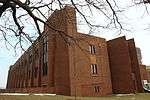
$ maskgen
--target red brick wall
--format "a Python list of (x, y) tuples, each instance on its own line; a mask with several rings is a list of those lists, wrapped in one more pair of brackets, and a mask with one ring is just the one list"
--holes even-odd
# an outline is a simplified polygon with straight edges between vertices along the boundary
[[(111, 80), (110, 76), (110, 72), (108, 59), (106, 42), (104, 39), (86, 35), (78, 33), (76, 36), (76, 38), (81, 42), (78, 42), (78, 45), (75, 44), (69, 47), (69, 55), (70, 71), (71, 91), (71, 95), (84, 96), (99, 96), (112, 94)], [(91, 73), (91, 64), (97, 64), (97, 71), (99, 73), (95, 75)], [(94, 45), (96, 49), (96, 54), (90, 54), (89, 49), (89, 45)], [(96, 85), (100, 86), (100, 91), (96, 93), (95, 91), (94, 93), (94, 86), (96, 86)]]
[(15, 93), (50, 93), (54, 94), (55, 92), (54, 91), (54, 87), (49, 88), (51, 87), (35, 87), (37, 88), (33, 87), (31, 88), (21, 88), (15, 89)]
[(148, 81), (150, 84), (150, 71), (148, 69), (148, 75), (147, 73), (148, 77)]
[(132, 75), (131, 62), (128, 46), (128, 42), (126, 41), (125, 37), (119, 37), (121, 38), (116, 38), (118, 39), (111, 40), (107, 42), (109, 58), (111, 73), (112, 85), (113, 93), (134, 93), (135, 91), (133, 81)]
[(146, 65), (140, 65), (140, 70), (141, 80), (145, 80), (149, 81), (148, 76), (149, 73), (147, 69), (146, 70)]
[(69, 64), (68, 47), (68, 43), (66, 42), (68, 39), (72, 34), (76, 34), (77, 31), (76, 26), (76, 16), (74, 8), (70, 7), (65, 7), (65, 8), (59, 11), (58, 10), (53, 13), (49, 18), (47, 22), (50, 25), (48, 26), (45, 25), (45, 32), (48, 32), (49, 37), (49, 41), (51, 37), (54, 36), (54, 42), (49, 44), (50, 48), (49, 46), (49, 49), (55, 48), (54, 49), (52, 53), (49, 53), (49, 56), (53, 55), (53, 61), (50, 63), (53, 63), (53, 70), (48, 70), (51, 72), (53, 72), (55, 91), (58, 94), (70, 95), (70, 86), (69, 69)]
[(135, 75), (135, 83), (137, 87), (137, 92), (144, 92), (142, 85), (141, 77), (140, 72), (140, 68), (137, 56), (137, 53), (135, 45), (134, 39), (130, 39), (129, 41), (128, 39), (128, 44), (130, 57), (131, 61), (132, 69), (132, 71)]
[(44, 27), (44, 31), (46, 32), (48, 31), (52, 34), (61, 34), (59, 33), (63, 34), (66, 33), (64, 34), (72, 35), (76, 33), (77, 32), (76, 17), (76, 13), (74, 8), (72, 7), (67, 6), (63, 9), (61, 10), (57, 10), (53, 12), (55, 13), (52, 13), (50, 17), (49, 17), (47, 21), (48, 25), (49, 26), (45, 25)]
[(56, 38), (56, 42), (55, 57), (55, 61), (54, 72), (55, 70), (54, 74), (55, 88), (55, 93), (57, 94), (70, 95), (70, 85), (69, 72), (70, 74), (69, 69), (69, 60), (68, 51), (68, 47), (67, 45), (61, 36), (57, 35)]

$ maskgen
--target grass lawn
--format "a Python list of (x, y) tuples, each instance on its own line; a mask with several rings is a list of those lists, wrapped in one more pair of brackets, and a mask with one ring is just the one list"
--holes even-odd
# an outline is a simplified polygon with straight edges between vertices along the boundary
[(64, 96), (59, 96), (61, 95), (53, 96), (40, 96), (38, 95), (39, 96), (32, 95), (22, 96), (16, 95), (18, 96), (10, 95), (5, 96), (7, 95), (0, 95), (0, 100), (150, 100), (150, 92), (149, 94), (147, 93), (139, 93), (141, 94), (132, 95), (120, 96), (116, 96), (100, 97), (78, 97), (74, 98), (76, 97)]

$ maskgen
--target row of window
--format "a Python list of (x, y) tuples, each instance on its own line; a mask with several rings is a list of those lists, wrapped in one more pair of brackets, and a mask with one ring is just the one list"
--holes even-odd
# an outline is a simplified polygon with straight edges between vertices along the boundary
[[(95, 75), (96, 74), (98, 74), (97, 68), (97, 64), (92, 64), (91, 67), (91, 73)], [(44, 63), (42, 70), (43, 74), (43, 76), (47, 75), (48, 71), (48, 65), (47, 64), (49, 63)], [(38, 68), (36, 66), (33, 70), (34, 79), (35, 78), (37, 78), (38, 72)], [(28, 78), (30, 78), (31, 75), (31, 71), (29, 70), (28, 74)]]
[[(91, 64), (91, 73), (93, 74), (97, 74), (97, 64)], [(93, 45), (89, 45), (89, 50), (91, 54), (96, 54), (96, 47)]]
[[(46, 76), (48, 72), (48, 39), (46, 36), (43, 41), (43, 61), (42, 74), (44, 76)], [(34, 67), (33, 72), (33, 77), (36, 78), (37, 78), (38, 74), (38, 70), (39, 72), (38, 67)], [(29, 57), (29, 62), (31, 65), (32, 59), (32, 55), (30, 52)], [(29, 69), (28, 74), (28, 78), (31, 78), (31, 72)], [(37, 54), (34, 54), (38, 56), (38, 52), (37, 50)]]
[[(91, 73), (95, 75), (98, 74), (97, 69), (97, 64), (92, 64), (91, 67)], [(48, 71), (48, 65), (47, 64), (49, 63), (44, 63), (43, 68), (42, 72), (43, 70), (43, 76), (47, 75)], [(38, 68), (36, 66), (33, 71), (34, 78), (37, 78), (38, 72)], [(31, 73), (31, 71), (28, 72), (28, 76), (30, 79)]]
[[(48, 40), (49, 39), (45, 38), (43, 44), (43, 52), (44, 50), (43, 55), (43, 69), (42, 67), (43, 76), (47, 75), (48, 71)], [(93, 74), (97, 74), (97, 64), (91, 64), (91, 73)], [(96, 49), (94, 45), (90, 45), (89, 48), (90, 48), (90, 52), (91, 54), (95, 54), (96, 53)], [(37, 69), (34, 73), (36, 74), (33, 76), (38, 76), (36, 75), (37, 71)]]
[[(44, 38), (43, 45), (43, 52), (44, 50), (43, 55), (43, 69), (42, 67), (43, 71), (42, 69), (43, 73), (43, 76), (47, 75), (48, 63), (48, 38), (46, 38), (48, 37)], [(94, 45), (89, 45), (89, 50), (91, 54), (95, 54), (96, 53), (96, 49)], [(92, 72), (93, 74), (97, 74), (97, 65), (96, 64), (92, 64), (91, 67)], [(32, 61), (32, 55), (30, 52), (29, 57), (29, 62), (31, 65)], [(27, 61), (26, 60), (26, 62), (27, 62)], [(29, 74), (29, 76), (30, 76), (30, 75)], [(36, 75), (35, 74), (35, 76), (36, 76)]]
[[(94, 75), (98, 74), (97, 68), (97, 64), (91, 64), (91, 73)], [(93, 45), (89, 45), (89, 50), (91, 54), (96, 54), (96, 47)], [(95, 85), (94, 88), (94, 92), (96, 93), (100, 92), (100, 86), (99, 85)]]

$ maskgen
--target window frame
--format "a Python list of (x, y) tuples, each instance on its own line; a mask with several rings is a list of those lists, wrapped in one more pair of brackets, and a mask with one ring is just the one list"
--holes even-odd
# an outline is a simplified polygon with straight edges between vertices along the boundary
[(94, 91), (95, 93), (99, 93), (100, 91), (100, 86), (99, 85), (95, 85), (94, 87)]
[(92, 54), (96, 54), (96, 46), (95, 45), (91, 45), (90, 43), (89, 48), (89, 52)]
[(91, 72), (93, 75), (97, 75), (98, 73), (97, 68), (98, 70), (97, 65), (98, 64), (91, 64)]
[(43, 71), (42, 69), (43, 76), (46, 76), (48, 73), (48, 36), (46, 36), (48, 35), (44, 36), (43, 41), (43, 69), (42, 67)]
[(34, 78), (37, 78), (38, 76), (38, 67), (34, 67)]

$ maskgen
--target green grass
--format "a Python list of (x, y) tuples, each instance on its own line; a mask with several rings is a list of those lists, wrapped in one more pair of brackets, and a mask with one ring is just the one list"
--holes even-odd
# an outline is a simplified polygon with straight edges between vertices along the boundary
[(150, 94), (146, 93), (142, 93), (142, 94), (131, 95), (125, 96), (115, 96), (99, 97), (78, 97), (74, 98), (76, 97), (66, 96), (59, 96), (61, 95), (53, 96), (37, 96), (33, 95), (25, 96), (12, 96), (0, 95), (0, 100), (150, 100)]

